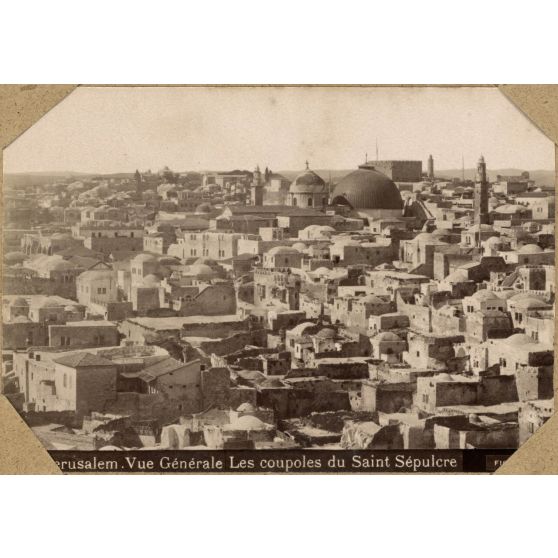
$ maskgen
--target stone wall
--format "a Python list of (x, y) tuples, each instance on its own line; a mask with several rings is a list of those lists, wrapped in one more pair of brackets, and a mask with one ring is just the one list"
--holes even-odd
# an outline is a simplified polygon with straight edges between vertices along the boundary
[(201, 388), (203, 400), (203, 409), (215, 406), (229, 406), (230, 402), (230, 374), (228, 368), (212, 368), (201, 371)]

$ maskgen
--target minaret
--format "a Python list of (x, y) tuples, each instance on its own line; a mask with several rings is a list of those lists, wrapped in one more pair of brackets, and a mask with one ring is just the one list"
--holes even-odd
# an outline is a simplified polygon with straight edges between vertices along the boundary
[(142, 183), (142, 178), (141, 174), (137, 168), (134, 175), (134, 177), (136, 184), (136, 192), (140, 192), (141, 191)]
[(253, 178), (251, 192), (251, 204), (254, 206), (263, 206), (263, 190), (261, 176), (261, 172), (258, 164), (253, 174)]
[(488, 181), (487, 177), (486, 164), (482, 154), (477, 164), (477, 173), (474, 194), (474, 224), (488, 224)]
[(434, 177), (434, 163), (432, 155), (430, 154), (428, 159), (427, 168), (428, 177), (429, 179), (433, 179)]

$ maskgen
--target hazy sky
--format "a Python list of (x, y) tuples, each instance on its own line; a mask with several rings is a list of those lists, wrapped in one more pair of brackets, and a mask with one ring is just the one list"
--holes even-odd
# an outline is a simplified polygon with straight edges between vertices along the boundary
[(437, 169), (460, 168), (463, 153), (466, 167), (474, 166), (480, 154), (484, 154), (489, 169), (512, 167), (529, 170), (554, 168), (554, 145), (495, 88), (290, 88), (286, 87), (230, 88), (125, 88), (82, 87), (75, 91), (8, 147), (4, 153), (4, 172), (45, 171), (76, 171), (97, 173), (132, 172), (137, 168), (157, 170), (166, 165), (175, 171), (212, 169), (254, 168), (256, 164), (276, 170), (301, 170), (307, 158), (312, 168), (351, 169), (362, 163), (366, 153), (374, 160), (377, 138), (380, 159), (426, 159), (431, 152)]

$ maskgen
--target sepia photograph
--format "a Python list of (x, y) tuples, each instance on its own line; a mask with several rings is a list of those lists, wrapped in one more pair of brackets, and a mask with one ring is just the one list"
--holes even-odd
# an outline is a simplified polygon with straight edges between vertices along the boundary
[(80, 86), (3, 150), (2, 354), (1, 391), (64, 472), (146, 472), (247, 473), (494, 472), (554, 414), (555, 192), (555, 145), (495, 87), (253, 86)]

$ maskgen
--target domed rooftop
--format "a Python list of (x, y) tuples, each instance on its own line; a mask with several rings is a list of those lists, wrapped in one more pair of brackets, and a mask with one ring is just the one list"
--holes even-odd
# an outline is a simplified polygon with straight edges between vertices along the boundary
[(334, 329), (332, 328), (327, 328), (328, 327), (321, 329), (315, 336), (323, 339), (331, 339), (336, 337), (336, 333)]
[(316, 327), (314, 326), (316, 325), (312, 322), (304, 322), (298, 324), (290, 330), (289, 329), (289, 334), (293, 335), (294, 336), (302, 336), (308, 328)]
[(318, 268), (312, 272), (314, 275), (321, 276), (329, 276), (331, 270), (325, 267), (320, 267)]
[(447, 276), (445, 277), (444, 281), (448, 283), (456, 283), (465, 282), (469, 280), (468, 274), (466, 270), (458, 268)]
[(155, 262), (157, 261), (157, 259), (154, 255), (145, 253), (141, 253), (133, 258), (133, 263)]
[(51, 298), (46, 298), (48, 299), (44, 300), (40, 307), (43, 308), (55, 308), (63, 306), (57, 301)]
[(292, 248), (299, 251), (303, 251), (307, 249), (307, 245), (302, 242), (297, 242), (292, 245)]
[(109, 278), (114, 276), (113, 270), (107, 269), (93, 269), (84, 272), (78, 276), (79, 281), (105, 278)]
[(196, 264), (189, 266), (189, 274), (196, 276), (215, 276), (215, 271), (211, 267), (205, 264)]
[(494, 211), (499, 214), (510, 214), (523, 213), (527, 211), (526, 207), (516, 204), (505, 204), (495, 208)]
[(179, 263), (179, 259), (175, 257), (166, 255), (161, 257), (158, 260), (161, 265), (176, 265)]
[(512, 300), (514, 307), (519, 308), (526, 310), (532, 310), (536, 309), (545, 308), (549, 306), (547, 303), (535, 297), (531, 296), (529, 296), (516, 299)]
[(433, 238), (444, 241), (444, 242), (450, 239), (450, 232), (442, 229), (435, 229), (431, 234)]
[(71, 239), (72, 237), (70, 234), (66, 233), (56, 233), (51, 236), (52, 241), (53, 240), (62, 240)]
[(492, 247), (500, 246), (502, 245), (502, 241), (499, 237), (495, 236), (492, 236), (486, 240), (486, 244)]
[(152, 274), (149, 274), (144, 277), (143, 278), (143, 283), (146, 285), (158, 285), (160, 281), (160, 280), (156, 275)]
[(295, 178), (291, 184), (289, 190), (290, 193), (325, 193), (327, 190), (325, 181), (317, 174), (314, 171), (310, 170), (307, 161), (306, 166), (306, 170)]
[(542, 298), (540, 298), (527, 292), (522, 292), (510, 291), (514, 293), (510, 298), (510, 300), (516, 301), (528, 298), (535, 298), (540, 301), (542, 302)]
[(198, 205), (195, 209), (195, 213), (210, 213), (212, 210), (212, 205), (206, 202)]
[(382, 303), (386, 302), (377, 296), (372, 294), (370, 294), (358, 299), (357, 300), (357, 301), (370, 304), (384, 304)]
[(251, 404), (247, 402), (243, 402), (236, 410), (237, 412), (250, 413), (252, 413), (256, 411), (255, 407)]
[(494, 230), (492, 226), (487, 224), (475, 224), (470, 227), (464, 230), (463, 232), (468, 233), (485, 232), (493, 232)]
[(511, 299), (517, 296), (517, 291), (516, 291), (512, 289), (507, 289), (509, 290), (505, 290), (499, 291), (499, 295), (502, 299), (506, 300)]
[(401, 338), (399, 336), (392, 332), (382, 332), (375, 338), (379, 341), (384, 342), (400, 342)]
[(519, 249), (518, 253), (521, 254), (534, 254), (543, 252), (542, 248), (539, 246), (535, 244), (526, 244)]
[(215, 266), (219, 265), (217, 261), (211, 258), (207, 257), (200, 257), (195, 260), (194, 264), (196, 265), (200, 265)]
[(389, 263), (390, 262), (387, 262), (380, 264), (373, 268), (376, 270), (394, 270), (396, 269), (393, 264)]
[(45, 267), (50, 270), (53, 271), (64, 271), (72, 269), (74, 269), (74, 265), (73, 265), (69, 262), (65, 260), (60, 260), (56, 261), (47, 261)]
[(475, 300), (483, 301), (492, 300), (500, 300), (500, 297), (495, 293), (486, 289), (482, 289), (475, 292), (472, 296)]
[(285, 384), (280, 380), (276, 378), (267, 378), (259, 384), (261, 387), (270, 388), (284, 388)]
[(437, 241), (437, 239), (434, 235), (433, 233), (421, 232), (412, 240), (418, 243), (423, 243)]
[(10, 252), (5, 254), (4, 256), (4, 260), (9, 263), (20, 263), (27, 259), (27, 255), (25, 253), (17, 251), (13, 251), (15, 252)]
[(334, 245), (339, 246), (354, 246), (352, 247), (360, 246), (360, 243), (356, 240), (352, 238), (349, 236), (339, 236), (338, 238), (334, 239)]
[(395, 183), (386, 176), (369, 165), (362, 165), (357, 170), (352, 172), (343, 178), (336, 186), (332, 194), (332, 204), (348, 205), (355, 209), (403, 209), (403, 204), (402, 197)]
[(298, 254), (298, 250), (292, 247), (284, 246), (277, 246), (272, 248), (268, 251), (268, 255), (272, 256), (282, 254), (286, 255), (289, 254)]
[(505, 339), (506, 344), (518, 346), (521, 345), (532, 344), (536, 342), (529, 336), (523, 333), (517, 333)]
[(230, 429), (237, 430), (243, 430), (247, 431), (252, 430), (264, 430), (268, 426), (262, 421), (256, 417), (251, 415), (243, 415), (235, 421), (229, 425)]

